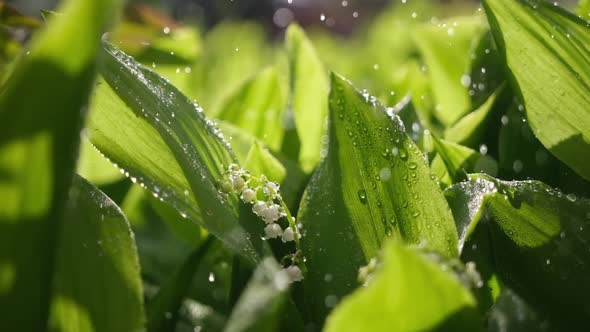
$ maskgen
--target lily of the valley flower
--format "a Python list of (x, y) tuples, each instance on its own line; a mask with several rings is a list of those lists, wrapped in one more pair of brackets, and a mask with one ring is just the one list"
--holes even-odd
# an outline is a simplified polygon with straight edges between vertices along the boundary
[[(282, 259), (289, 261), (290, 266), (285, 269), (291, 282), (294, 282), (303, 280), (303, 273), (298, 264), (303, 264), (304, 260), (299, 253), (301, 253), (298, 240), (301, 236), (295, 224), (295, 218), (291, 216), (280, 194), (280, 187), (277, 183), (270, 181), (263, 175), (256, 177), (251, 174), (237, 165), (233, 164), (229, 166), (225, 179), (221, 184), (221, 188), (224, 192), (238, 194), (243, 203), (252, 204), (252, 211), (265, 222), (264, 234), (266, 240), (280, 238), (285, 243), (295, 241), (296, 253), (291, 255), (287, 255)], [(289, 224), (284, 230), (279, 223), (279, 220), (285, 216)]]
[(291, 282), (298, 282), (303, 280), (303, 274), (301, 270), (298, 266), (294, 265), (287, 267), (285, 270)]
[(264, 230), (265, 232), (265, 237), (266, 239), (270, 239), (280, 237), (283, 235), (283, 231), (279, 224), (274, 223), (270, 223), (272, 224), (267, 225)]

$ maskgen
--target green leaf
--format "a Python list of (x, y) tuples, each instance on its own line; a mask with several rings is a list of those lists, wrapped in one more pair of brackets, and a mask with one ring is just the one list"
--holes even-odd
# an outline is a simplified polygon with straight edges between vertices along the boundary
[(172, 205), (184, 216), (202, 226), (218, 238), (231, 250), (242, 255), (252, 263), (258, 261), (264, 243), (256, 236), (250, 237), (239, 223), (238, 197), (221, 195), (217, 185), (223, 178), (226, 167), (236, 160), (221, 133), (203, 114), (201, 109), (163, 79), (105, 41), (101, 70), (107, 84), (99, 84), (95, 93), (89, 132), (90, 138), (94, 145), (128, 174), (132, 181), (141, 183), (153, 192), (155, 196)]
[(289, 277), (274, 259), (270, 258), (266, 258), (259, 264), (235, 306), (229, 318), (224, 331), (229, 332), (256, 331), (277, 331), (279, 326), (279, 315), (285, 304), (286, 296), (289, 286)]
[(578, 198), (571, 194), (565, 195), (538, 181), (519, 181), (509, 182), (497, 180), (485, 175), (472, 175), (471, 185), (465, 185), (471, 198), (463, 203), (470, 206), (483, 202), (492, 221), (490, 225), (494, 258), (498, 275), (505, 284), (516, 292), (545, 316), (562, 327), (587, 325), (590, 319), (587, 297), (590, 285), (590, 254), (587, 249), (588, 241), (590, 237), (590, 201)]
[(284, 180), (287, 172), (284, 166), (267, 150), (263, 148), (255, 141), (248, 154), (244, 167), (252, 173), (257, 176), (265, 175), (269, 180), (280, 183)]
[(527, 118), (535, 135), (549, 151), (583, 177), (590, 180), (590, 165), (579, 156), (590, 154), (590, 118), (587, 113), (590, 108), (590, 73), (587, 69), (590, 64), (590, 31), (587, 22), (549, 3), (538, 1), (486, 0), (484, 5), (496, 42), (504, 57), (513, 79), (513, 87), (518, 91), (526, 111)]
[(46, 329), (50, 296), (51, 281), (54, 275), (58, 231), (61, 227), (68, 190), (74, 174), (80, 132), (85, 114), (84, 110), (95, 73), (95, 61), (101, 34), (115, 15), (120, 1), (68, 1), (60, 8), (64, 15), (55, 18), (31, 41), (30, 54), (22, 57), (10, 79), (0, 88), (0, 195), (2, 202), (0, 213), (0, 307), (4, 308), (0, 320), (0, 326), (7, 330), (41, 331)]
[(245, 83), (237, 93), (232, 97), (228, 101), (217, 116), (219, 119), (233, 124), (237, 126), (261, 140), (274, 151), (278, 151), (281, 146), (284, 134), (283, 118), (283, 111), (285, 107), (285, 99), (281, 84), (277, 72), (273, 67), (270, 67), (260, 73), (253, 79)]
[(481, 16), (474, 16), (449, 19), (446, 24), (440, 23), (436, 25), (429, 23), (416, 27), (412, 34), (427, 67), (432, 82), (431, 87), (437, 103), (435, 111), (438, 118), (444, 125), (450, 125), (454, 123), (470, 110), (471, 104), (468, 90), (471, 86), (470, 69), (471, 61), (469, 54), (475, 43), (479, 41), (486, 27)]
[(452, 215), (438, 186), (431, 177), (430, 170), (423, 155), (405, 132), (400, 119), (392, 112), (388, 113), (382, 105), (357, 91), (343, 78), (333, 74), (330, 101), (329, 145), (326, 156), (318, 168), (308, 186), (298, 216), (304, 227), (305, 233), (302, 243), (308, 269), (305, 284), (310, 309), (317, 323), (321, 323), (331, 307), (325, 305), (326, 296), (341, 297), (355, 288), (357, 269), (377, 254), (387, 236), (401, 238), (411, 243), (423, 243), (447, 256), (457, 256), (457, 236)]
[(303, 170), (308, 173), (314, 169), (320, 160), (321, 139), (325, 132), (325, 123), (328, 113), (328, 91), (330, 84), (326, 70), (311, 43), (307, 38), (303, 30), (298, 25), (290, 25), (286, 34), (286, 43), (290, 59), (291, 71), (291, 103), (296, 129), (300, 143), (299, 161)]
[(160, 289), (156, 295), (148, 304), (146, 309), (148, 322), (147, 326), (147, 330), (151, 332), (164, 331), (170, 331), (174, 328), (183, 299), (190, 285), (194, 275), (198, 267), (211, 246), (214, 238), (209, 236), (186, 260), (182, 265), (169, 279)]
[(57, 252), (51, 309), (49, 324), (51, 331), (138, 331), (143, 329), (144, 320), (143, 303), (143, 293), (138, 258), (133, 234), (127, 220), (120, 209), (106, 195), (78, 175), (74, 180), (70, 192), (65, 216), (60, 236), (59, 248)]
[(361, 288), (345, 299), (329, 317), (325, 327), (325, 332), (368, 331), (478, 331), (479, 325), (475, 300), (469, 291), (452, 272), (445, 270), (436, 262), (425, 257), (415, 250), (393, 243), (384, 248), (384, 264), (375, 274), (368, 286)]
[(458, 182), (466, 178), (467, 173), (483, 172), (492, 176), (496, 176), (498, 172), (498, 164), (494, 159), (486, 155), (483, 155), (469, 148), (447, 141), (434, 137), (434, 144), (437, 152), (438, 152), (445, 164), (453, 182)]

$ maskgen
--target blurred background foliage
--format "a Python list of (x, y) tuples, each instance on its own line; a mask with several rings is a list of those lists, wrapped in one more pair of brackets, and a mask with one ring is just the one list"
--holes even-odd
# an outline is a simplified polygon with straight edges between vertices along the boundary
[[(351, 79), (358, 88), (365, 89), (386, 105), (392, 106), (406, 98), (411, 98), (416, 111), (409, 123), (408, 132), (423, 150), (434, 156), (432, 144), (422, 136), (424, 127), (440, 137), (444, 136), (498, 160), (494, 175), (506, 179), (540, 179), (565, 191), (587, 196), (589, 185), (548, 152), (535, 138), (527, 124), (520, 121), (522, 115), (512, 95), (501, 92), (502, 72), (485, 72), (485, 68), (496, 68), (493, 41), (486, 34), (486, 21), (477, 1), (361, 0), (147, 0), (129, 2), (122, 21), (110, 35), (110, 39), (140, 62), (167, 78), (185, 94), (198, 102), (209, 116), (243, 128), (250, 114), (263, 114), (272, 107), (288, 111), (289, 63), (283, 42), (286, 29), (293, 21), (305, 28), (325, 67)], [(146, 297), (150, 299), (167, 279), (208, 236), (207, 232), (196, 233), (175, 211), (129, 180), (88, 143), (82, 145), (78, 172), (108, 195), (124, 210), (135, 231)], [(216, 241), (195, 274), (183, 303), (177, 331), (197, 325), (220, 327), (229, 313), (228, 302), (231, 274), (232, 256)], [(43, 24), (41, 9), (54, 9), (58, 0), (0, 0), (0, 84), (8, 77), (15, 59), (22, 55), (32, 33)], [(480, 137), (461, 138), (457, 120), (471, 112), (494, 118), (486, 128), (476, 128)], [(446, 170), (441, 160), (435, 158), (432, 163), (433, 172), (445, 183)], [(245, 159), (249, 146), (232, 145), (239, 159)], [(289, 113), (284, 111), (284, 119), (277, 119), (285, 128), (285, 141), (289, 135)], [(274, 95), (265, 105), (257, 104), (257, 96)], [(245, 107), (243, 115), (235, 115), (236, 104)], [(499, 101), (486, 106), (486, 101), (494, 94)], [(560, 1), (561, 5), (572, 8), (576, 1)], [(271, 151), (287, 153), (281, 147), (269, 145)], [(224, 124), (223, 130), (231, 137), (231, 128)], [(466, 73), (471, 75), (469, 83), (462, 80)], [(275, 88), (277, 93), (264, 93)], [(303, 190), (295, 185), (294, 192)]]

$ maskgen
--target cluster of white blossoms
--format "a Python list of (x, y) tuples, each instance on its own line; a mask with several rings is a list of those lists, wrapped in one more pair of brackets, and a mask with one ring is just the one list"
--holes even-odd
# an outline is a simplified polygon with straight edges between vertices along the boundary
[[(278, 184), (269, 180), (263, 175), (256, 177), (246, 170), (235, 164), (231, 164), (228, 168), (225, 179), (221, 186), (223, 191), (227, 193), (236, 193), (244, 203), (251, 204), (253, 212), (264, 221), (265, 225), (264, 231), (266, 240), (280, 238), (284, 243), (291, 242), (295, 242), (297, 248), (299, 248), (300, 233), (295, 223), (295, 218), (291, 216), (284, 203), (280, 194), (280, 188)], [(291, 265), (284, 269), (292, 282), (303, 280), (303, 273), (301, 269), (298, 265), (300, 255), (297, 253), (288, 256)], [(289, 224), (284, 228), (278, 223), (284, 218)]]

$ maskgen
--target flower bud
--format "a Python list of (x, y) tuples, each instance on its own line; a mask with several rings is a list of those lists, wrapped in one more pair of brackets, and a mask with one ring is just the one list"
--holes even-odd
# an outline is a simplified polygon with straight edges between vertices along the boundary
[(242, 200), (246, 203), (250, 203), (254, 200), (256, 196), (256, 192), (254, 190), (250, 189), (247, 189), (243, 191), (241, 196)]
[(222, 190), (226, 193), (229, 193), (233, 191), (233, 187), (231, 183), (227, 181), (224, 181), (221, 186)]

